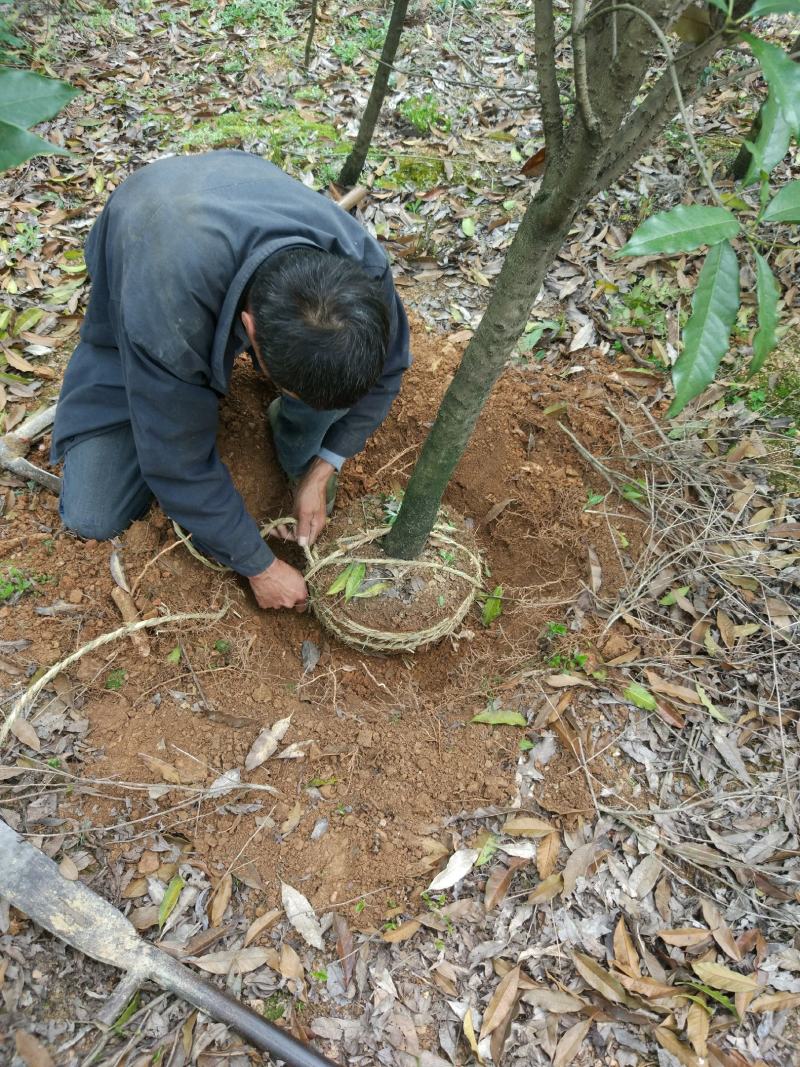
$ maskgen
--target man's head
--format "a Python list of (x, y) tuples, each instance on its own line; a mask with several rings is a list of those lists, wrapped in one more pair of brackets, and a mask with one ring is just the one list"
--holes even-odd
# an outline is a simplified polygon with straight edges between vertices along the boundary
[(347, 409), (370, 390), (382, 373), (389, 335), (388, 311), (379, 286), (355, 263), (315, 249), (295, 248), (269, 258), (253, 275), (242, 316), (248, 335), (274, 384), (318, 410)]

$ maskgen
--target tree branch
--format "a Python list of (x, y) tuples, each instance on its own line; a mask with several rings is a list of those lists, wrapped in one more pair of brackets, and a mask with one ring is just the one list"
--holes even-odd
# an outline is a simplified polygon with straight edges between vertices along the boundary
[(556, 69), (555, 33), (552, 0), (535, 0), (535, 33), (534, 44), (536, 57), (538, 86), (542, 109), (542, 120), (547, 152), (551, 160), (558, 153), (563, 141), (563, 120)]
[(600, 125), (593, 111), (589, 90), (586, 57), (585, 11), (585, 0), (573, 0), (572, 20), (573, 24), (573, 65), (576, 99), (581, 119), (591, 139), (596, 142), (600, 137)]

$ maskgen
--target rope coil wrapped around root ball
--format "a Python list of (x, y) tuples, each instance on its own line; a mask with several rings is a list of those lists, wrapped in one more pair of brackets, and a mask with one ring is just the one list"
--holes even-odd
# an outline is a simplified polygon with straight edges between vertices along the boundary
[[(362, 531), (303, 549), (308, 565), (305, 575), (311, 607), (322, 625), (346, 644), (365, 650), (383, 652), (410, 652), (454, 634), (470, 609), (482, 587), (482, 561), (477, 552), (454, 537), (456, 530), (442, 510), (429, 538), (429, 546), (439, 558), (404, 560), (380, 556), (378, 548), (369, 550), (391, 530), (390, 525), (376, 525)], [(400, 595), (398, 587), (426, 583), (423, 576), (434, 579), (447, 588), (446, 583), (460, 590), (452, 605), (448, 605), (445, 592), (437, 598), (437, 606), (444, 611), (432, 625), (410, 630), (391, 630), (375, 626), (351, 617), (355, 602), (379, 597), (393, 598), (392, 611)], [(177, 524), (173, 523), (177, 535), (191, 554), (205, 566), (218, 571), (230, 569), (207, 558), (192, 544), (190, 538)], [(297, 524), (293, 517), (282, 517), (262, 526), (261, 534), (265, 539), (277, 526)], [(369, 575), (368, 568), (378, 569), (377, 577)]]

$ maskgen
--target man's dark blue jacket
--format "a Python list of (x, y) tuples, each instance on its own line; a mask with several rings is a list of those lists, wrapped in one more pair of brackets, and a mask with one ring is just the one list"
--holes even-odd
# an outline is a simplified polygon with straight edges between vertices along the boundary
[(385, 253), (359, 223), (333, 203), (260, 158), (236, 151), (219, 151), (201, 155), (162, 159), (133, 174), (113, 193), (87, 239), (86, 258), (92, 285), (89, 306), (77, 347), (67, 369), (57, 411), (52, 450), (54, 462), (74, 443), (131, 423), (141, 472), (165, 512), (190, 532), (217, 559), (245, 576), (260, 573), (273, 560), (216, 450), (218, 403), (228, 390), (234, 356), (249, 345), (240, 320), (244, 294), (255, 269), (270, 256), (289, 247), (310, 246), (354, 261), (382, 284), (391, 320), (390, 346), (381, 380), (327, 434), (322, 447), (345, 458), (355, 455), (386, 416), (410, 361), (407, 318), (395, 290)]

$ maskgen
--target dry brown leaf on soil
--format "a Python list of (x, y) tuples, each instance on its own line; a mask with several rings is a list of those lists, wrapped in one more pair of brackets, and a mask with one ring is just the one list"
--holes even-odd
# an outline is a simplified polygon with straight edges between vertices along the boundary
[(270, 727), (265, 728), (256, 738), (245, 759), (245, 770), (249, 771), (258, 767), (277, 751), (278, 746), (288, 730), (291, 723), (291, 715), (277, 721)]
[(776, 1012), (780, 1011), (800, 1008), (800, 993), (780, 992), (777, 993), (765, 994), (759, 997), (750, 1004), (749, 1010), (755, 1013), (759, 1013), (771, 1011)]
[(651, 853), (643, 859), (631, 873), (629, 880), (628, 889), (630, 895), (637, 899), (643, 899), (651, 892), (662, 870), (661, 860), (655, 853)]
[(468, 1043), (477, 1060), (479, 1065), (483, 1065), (483, 1060), (479, 1052), (474, 1026), (472, 1019), (472, 1012), (470, 1007), (467, 1007), (462, 1023), (464, 1033)]
[(250, 947), (239, 949), (225, 950), (207, 954), (201, 957), (189, 957), (188, 962), (209, 973), (220, 975), (231, 973), (245, 974), (255, 970), (266, 963), (270, 954), (266, 948), (258, 947)]
[(15, 1034), (15, 1044), (17, 1054), (27, 1067), (54, 1067), (54, 1062), (47, 1049), (35, 1036), (23, 1030), (17, 1030)]
[(671, 999), (679, 995), (680, 991), (665, 983), (646, 976), (631, 976), (622, 973), (618, 978), (621, 985), (630, 992), (652, 999), (660, 1000), (666, 998)]
[(698, 962), (692, 964), (692, 968), (700, 980), (715, 989), (733, 993), (755, 991), (762, 987), (754, 976), (743, 975), (721, 964), (710, 962)]
[(663, 1026), (659, 1026), (654, 1029), (653, 1033), (659, 1044), (685, 1067), (703, 1067), (697, 1055), (679, 1040), (673, 1031)]
[(702, 902), (703, 917), (707, 923), (716, 942), (727, 956), (739, 963), (743, 958), (742, 953), (731, 931), (725, 922), (719, 909), (714, 902), (706, 898)]
[(591, 1026), (593, 1020), (585, 1020), (576, 1023), (566, 1031), (557, 1044), (552, 1061), (553, 1067), (568, 1067), (573, 1061), (580, 1050)]
[(513, 816), (507, 820), (503, 827), (503, 833), (518, 836), (524, 836), (537, 838), (546, 836), (557, 832), (555, 827), (550, 823), (532, 816)]
[(576, 952), (572, 958), (579, 973), (589, 985), (609, 1001), (620, 1004), (624, 1003), (626, 999), (625, 989), (617, 978), (613, 976), (590, 957)]
[(184, 784), (181, 775), (175, 766), (159, 758), (144, 753), (140, 753), (140, 758), (144, 760), (149, 767), (161, 776), (163, 780), (172, 784)]
[(667, 929), (658, 931), (656, 935), (668, 945), (684, 948), (699, 945), (711, 940), (711, 931), (703, 928), (687, 927), (689, 928)]
[(708, 1062), (714, 1067), (765, 1067), (764, 1061), (758, 1061), (754, 1062), (735, 1049), (728, 1048), (724, 1049), (714, 1042), (709, 1042), (708, 1046), (709, 1056)]
[(422, 924), (419, 919), (413, 919), (405, 922), (394, 929), (390, 930), (383, 934), (383, 940), (389, 943), (398, 943), (407, 940), (420, 930)]
[(695, 690), (669, 681), (663, 678), (651, 669), (646, 669), (645, 674), (650, 686), (654, 692), (660, 693), (689, 704), (698, 705), (702, 703)]
[(11, 723), (9, 728), (11, 733), (23, 744), (37, 752), (41, 750), (41, 743), (35, 730), (31, 724), (25, 719), (17, 715)]
[(567, 896), (574, 891), (578, 879), (586, 875), (600, 848), (597, 842), (592, 841), (581, 845), (572, 852), (568, 859), (562, 872), (563, 886), (563, 895)]
[(524, 992), (521, 999), (524, 1003), (540, 1007), (544, 1010), (557, 1014), (580, 1012), (587, 1006), (586, 1002), (573, 994), (561, 990), (538, 987)]
[(639, 958), (623, 917), (620, 917), (613, 934), (613, 945), (616, 965), (632, 977), (639, 977), (641, 973)]
[(528, 903), (542, 903), (550, 900), (561, 893), (563, 886), (563, 879), (561, 874), (553, 874), (538, 884), (529, 894), (527, 898)]
[(297, 890), (286, 883), (281, 882), (281, 901), (289, 922), (312, 947), (322, 950), (324, 946), (321, 928), (313, 908), (307, 898)]
[(304, 968), (299, 956), (289, 943), (284, 943), (281, 948), (279, 967), (281, 975), (285, 978), (302, 981), (304, 980)]
[(553, 688), (563, 688), (579, 686), (584, 686), (594, 688), (593, 683), (588, 680), (569, 674), (564, 673), (560, 674), (546, 676), (544, 680), (546, 684)]
[(516, 966), (503, 977), (492, 995), (484, 1013), (479, 1039), (482, 1040), (497, 1029), (507, 1023), (515, 1010), (519, 994), (520, 972), (520, 967)]
[(244, 939), (244, 947), (246, 947), (265, 930), (275, 923), (280, 918), (281, 912), (277, 909), (271, 909), (255, 919), (249, 926)]
[(345, 989), (349, 986), (355, 967), (355, 957), (352, 934), (345, 917), (336, 911), (333, 918), (334, 931), (336, 935), (336, 952), (342, 968)]
[(459, 849), (451, 856), (444, 870), (439, 873), (430, 883), (427, 891), (440, 891), (452, 887), (464, 878), (472, 869), (480, 854), (480, 849)]
[(691, 1046), (704, 1062), (708, 1055), (708, 1033), (711, 1021), (705, 1008), (700, 1005), (691, 1003), (689, 1007), (689, 1011), (686, 1017), (686, 1034), (691, 1042)]
[(301, 820), (302, 816), (302, 807), (301, 802), (298, 798), (284, 822), (282, 823), (280, 828), (281, 834), (285, 836), (294, 831)]
[(556, 830), (541, 839), (537, 845), (536, 860), (537, 871), (541, 879), (546, 879), (553, 872), (558, 859), (560, 847), (560, 834)]
[(77, 866), (71, 857), (65, 855), (62, 859), (59, 865), (59, 871), (64, 878), (71, 881), (77, 880), (79, 876), (79, 871)]
[(220, 881), (211, 899), (208, 913), (211, 927), (216, 927), (220, 926), (232, 895), (233, 881), (231, 874), (227, 873)]
[[(493, 869), (486, 881), (484, 897), (485, 910), (490, 911), (502, 903), (510, 887), (516, 868), (513, 862), (508, 868), (498, 865)], [(527, 860), (515, 861), (521, 864), (527, 864)]]

